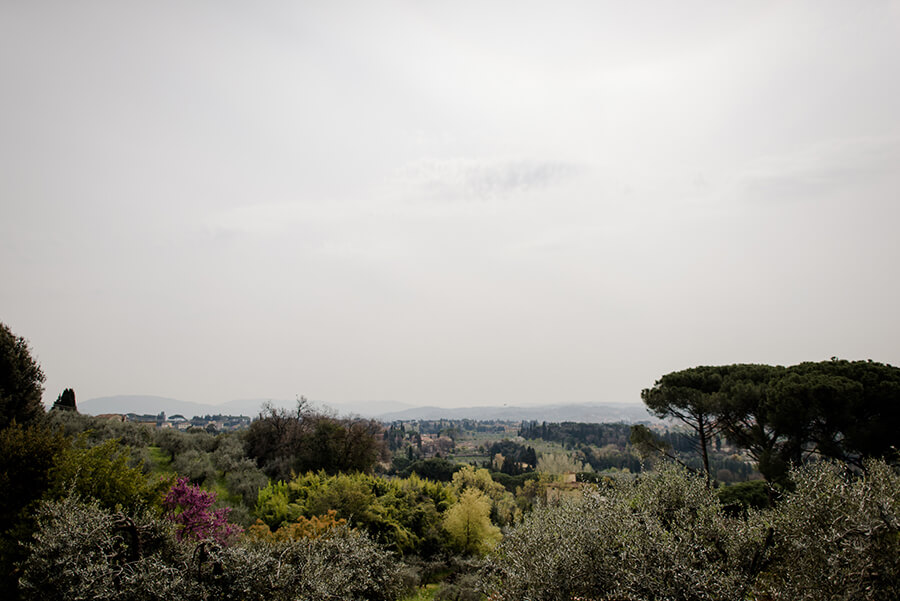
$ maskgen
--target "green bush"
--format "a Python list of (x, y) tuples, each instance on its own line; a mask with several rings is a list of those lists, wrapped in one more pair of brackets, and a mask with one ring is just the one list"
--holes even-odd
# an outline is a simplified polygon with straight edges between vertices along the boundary
[(127, 511), (134, 511), (139, 508), (154, 507), (159, 508), (163, 495), (169, 484), (168, 480), (160, 479), (151, 480), (138, 468), (129, 466), (131, 455), (130, 449), (121, 446), (117, 440), (111, 439), (92, 447), (86, 446), (83, 438), (79, 438), (59, 455), (55, 465), (51, 471), (52, 485), (45, 498), (56, 499), (73, 493), (85, 498), (97, 499), (103, 507), (110, 509), (121, 508)]
[(196, 449), (189, 449), (177, 455), (171, 465), (173, 470), (179, 475), (188, 477), (192, 483), (209, 486), (216, 482), (216, 471), (210, 454)]
[(460, 469), (460, 465), (443, 458), (432, 458), (428, 459), (421, 459), (413, 462), (409, 462), (397, 472), (397, 475), (404, 478), (408, 478), (414, 473), (422, 478), (442, 482), (451, 482), (454, 473)]
[(435, 601), (479, 601), (484, 598), (479, 588), (480, 584), (477, 575), (471, 574), (465, 574), (455, 578), (449, 582), (443, 583), (439, 588), (434, 598)]
[(745, 515), (750, 508), (758, 510), (768, 508), (772, 505), (776, 485), (772, 485), (762, 480), (756, 480), (732, 484), (718, 489), (718, 498), (729, 514), (734, 515)]
[(15, 424), (0, 430), (0, 599), (14, 599), (16, 594), (15, 564), (25, 557), (19, 541), (28, 540), (35, 528), (33, 510), (38, 501), (45, 495), (53, 483), (52, 470), (71, 443), (61, 432), (42, 424), (25, 426)]

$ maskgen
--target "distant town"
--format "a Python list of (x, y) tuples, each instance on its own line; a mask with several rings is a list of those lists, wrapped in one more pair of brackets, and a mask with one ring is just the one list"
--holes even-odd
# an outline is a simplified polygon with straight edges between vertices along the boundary
[(236, 431), (248, 428), (253, 418), (242, 415), (216, 415), (195, 416), (189, 419), (179, 413), (168, 417), (164, 411), (157, 414), (140, 414), (132, 413), (122, 414), (110, 413), (98, 415), (98, 417), (127, 422), (138, 423), (161, 428), (170, 428), (182, 431), (186, 431), (192, 428), (202, 429), (212, 433)]

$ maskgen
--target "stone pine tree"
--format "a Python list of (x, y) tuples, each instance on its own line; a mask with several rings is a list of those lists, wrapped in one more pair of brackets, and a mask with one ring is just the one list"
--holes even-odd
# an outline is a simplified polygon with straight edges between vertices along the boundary
[(793, 443), (787, 450), (786, 459), (798, 464), (812, 455), (840, 460), (864, 470), (866, 458), (883, 458), (895, 463), (899, 460), (900, 433), (896, 425), (900, 419), (900, 368), (871, 361), (850, 361), (834, 358), (827, 361), (802, 363), (786, 369), (783, 377), (770, 386), (770, 401), (776, 408), (774, 421), (791, 434), (788, 440)]
[(642, 399), (651, 413), (660, 418), (673, 418), (683, 423), (694, 431), (697, 450), (701, 456), (707, 484), (711, 481), (708, 448), (722, 428), (719, 409), (720, 399), (719, 393), (724, 376), (723, 369), (718, 367), (697, 367), (664, 375), (652, 388), (643, 390), (641, 394)]
[(784, 483), (792, 462), (798, 465), (801, 459), (799, 453), (803, 443), (802, 433), (809, 419), (810, 407), (801, 404), (780, 402), (777, 392), (779, 382), (784, 378), (785, 367), (759, 364), (741, 364), (728, 367), (729, 373), (721, 388), (720, 418), (725, 436), (734, 444), (743, 449), (754, 459), (761, 474), (770, 482)]
[(4, 324), (0, 322), (0, 428), (4, 428), (14, 421), (20, 424), (30, 422), (44, 414), (42, 402), (44, 375), (38, 363), (32, 358), (28, 343), (22, 336), (17, 336)]
[[(642, 398), (650, 411), (658, 417), (675, 419), (692, 428), (705, 471), (709, 474), (708, 445), (721, 432), (732, 443), (744, 449), (757, 462), (759, 470), (769, 482), (783, 483), (788, 479), (790, 467), (800, 465), (810, 459), (822, 457), (842, 461), (864, 471), (867, 459), (881, 458), (893, 463), (900, 461), (897, 450), (900, 446), (900, 368), (872, 361), (850, 361), (834, 358), (820, 362), (806, 362), (788, 367), (754, 364), (696, 367), (664, 375), (653, 387), (642, 392)], [(638, 446), (652, 446), (656, 443), (647, 429), (635, 428), (632, 442)]]

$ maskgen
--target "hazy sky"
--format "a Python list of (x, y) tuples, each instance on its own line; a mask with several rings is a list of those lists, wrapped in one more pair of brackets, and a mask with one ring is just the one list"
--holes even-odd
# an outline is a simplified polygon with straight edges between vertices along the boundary
[(900, 1), (727, 2), (266, 2), (200, 1), (94, 2), (1, 0), (0, 25), (0, 320), (27, 338), (47, 375), (45, 402), (72, 386), (80, 400), (114, 394), (154, 394), (201, 402), (302, 395), (336, 403), (374, 399), (449, 406), (607, 401), (640, 402), (639, 393), (666, 372), (703, 364), (746, 362), (786, 364), (836, 357), (900, 363)]

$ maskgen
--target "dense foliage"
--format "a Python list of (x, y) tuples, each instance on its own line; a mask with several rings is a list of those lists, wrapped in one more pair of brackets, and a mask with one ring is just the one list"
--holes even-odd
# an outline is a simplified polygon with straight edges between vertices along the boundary
[(40, 499), (44, 497), (55, 481), (52, 472), (59, 458), (70, 443), (61, 433), (44, 425), (34, 424), (27, 426), (13, 424), (0, 431), (0, 598), (15, 599), (17, 587), (17, 573), (16, 564), (26, 556), (20, 543), (30, 537), (34, 529), (34, 509)]
[(611, 444), (619, 446), (623, 446), (627, 443), (630, 433), (628, 425), (620, 423), (584, 423), (572, 422), (552, 423), (531, 421), (523, 423), (519, 431), (519, 436), (528, 439), (538, 439), (559, 442), (570, 448), (577, 445), (586, 444), (602, 447)]
[(781, 599), (804, 600), (833, 599), (888, 600), (900, 597), (900, 476), (884, 462), (872, 462), (861, 477), (831, 463), (814, 463), (791, 473), (797, 490), (786, 494), (773, 510), (751, 511), (744, 517), (730, 517), (702, 478), (672, 464), (633, 480), (614, 480), (575, 499), (537, 509), (505, 537), (492, 560), (485, 586), (495, 600), (623, 599), (712, 600)]
[(758, 519), (768, 519), (774, 533), (775, 546), (769, 564), (760, 579), (759, 589), (772, 600), (813, 601), (825, 599), (860, 600), (881, 600), (900, 599), (900, 474), (882, 461), (869, 461), (861, 475), (854, 475), (838, 465), (830, 463), (811, 464), (793, 471), (791, 478), (796, 487), (795, 492), (786, 495), (773, 511), (761, 514)]
[(6, 427), (13, 421), (24, 424), (34, 420), (44, 414), (44, 408), (41, 402), (45, 377), (41, 368), (31, 355), (28, 343), (23, 337), (14, 335), (7, 325), (0, 323), (0, 428)]
[(293, 414), (269, 407), (252, 424), (245, 436), (248, 455), (255, 460), (268, 477), (277, 480), (288, 480), (293, 473), (321, 470), (331, 474), (357, 471), (369, 473), (385, 454), (383, 427), (373, 420), (351, 419), (338, 419), (312, 411), (302, 398)]
[(309, 473), (298, 476), (287, 482), (273, 482), (260, 491), (255, 513), (272, 531), (289, 526), (301, 517), (310, 519), (334, 510), (336, 518), (346, 520), (353, 526), (368, 532), (373, 539), (400, 553), (414, 553), (427, 556), (439, 553), (447, 546), (446, 532), (442, 528), (442, 514), (457, 501), (451, 486), (414, 477), (406, 479), (389, 479), (360, 473), (329, 476), (325, 472)]
[(25, 599), (62, 599), (197, 600), (214, 599), (252, 601), (336, 599), (386, 601), (398, 598), (402, 585), (398, 565), (390, 555), (362, 534), (343, 527), (317, 539), (305, 538), (274, 543), (257, 540), (226, 546), (210, 541), (190, 544), (176, 540), (169, 524), (149, 514), (128, 515), (104, 510), (95, 502), (82, 502), (73, 496), (60, 501), (47, 503), (41, 508), (39, 519), (40, 526), (22, 568), (22, 591)]
[(703, 366), (666, 374), (641, 395), (649, 410), (660, 417), (678, 420), (691, 429), (708, 479), (712, 476), (708, 455), (711, 446), (720, 432), (744, 450), (757, 462), (760, 471), (769, 481), (782, 482), (791, 465), (798, 465), (812, 457), (827, 457), (860, 467), (867, 457), (894, 459), (900, 443), (900, 431), (895, 427), (900, 420), (900, 368), (871, 361), (832, 360), (817, 363), (809, 362), (785, 368), (762, 365)]
[(461, 468), (461, 465), (443, 458), (420, 459), (415, 461), (404, 460), (406, 458), (400, 458), (400, 460), (395, 460), (394, 465), (400, 468), (395, 470), (397, 475), (401, 477), (408, 477), (413, 474), (426, 479), (443, 482), (448, 482), (452, 480), (453, 474)]
[(537, 454), (534, 448), (523, 445), (515, 441), (506, 439), (492, 443), (487, 449), (487, 453), (491, 460), (492, 466), (498, 471), (505, 474), (514, 476), (536, 469), (538, 461)]
[(576, 499), (565, 499), (558, 505), (538, 508), (504, 539), (494, 559), (492, 586), (498, 599), (567, 599), (579, 596), (594, 599), (618, 598), (659, 599), (743, 599), (751, 582), (754, 569), (753, 557), (764, 549), (765, 530), (730, 521), (721, 510), (715, 494), (693, 476), (672, 465), (634, 480), (615, 480)]

